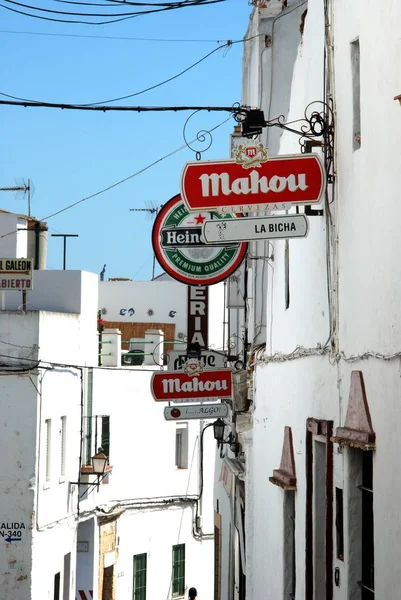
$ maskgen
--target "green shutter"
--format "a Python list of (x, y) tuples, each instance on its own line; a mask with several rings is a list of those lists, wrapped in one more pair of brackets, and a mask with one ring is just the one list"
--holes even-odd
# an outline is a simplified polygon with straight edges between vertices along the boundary
[(173, 553), (172, 576), (172, 596), (175, 597), (184, 596), (185, 590), (185, 544), (181, 544), (173, 546)]
[(133, 600), (146, 600), (146, 591), (147, 569), (147, 554), (146, 553), (142, 554), (136, 555), (135, 554), (133, 562)]
[(105, 454), (109, 457), (110, 455), (110, 417), (108, 416), (102, 416), (102, 423), (101, 442), (101, 446)]

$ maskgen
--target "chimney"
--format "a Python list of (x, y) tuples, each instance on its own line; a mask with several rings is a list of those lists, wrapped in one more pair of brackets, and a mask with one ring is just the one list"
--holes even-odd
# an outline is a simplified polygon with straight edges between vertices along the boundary
[(28, 234), (27, 249), (27, 257), (33, 258), (34, 268), (35, 270), (46, 269), (47, 255), (47, 250), (48, 228), (46, 223), (37, 220), (33, 218), (28, 218), (27, 223)]

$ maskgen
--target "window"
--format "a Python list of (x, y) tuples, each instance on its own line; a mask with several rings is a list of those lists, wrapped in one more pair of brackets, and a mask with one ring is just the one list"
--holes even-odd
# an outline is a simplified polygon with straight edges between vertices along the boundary
[(374, 527), (373, 504), (373, 453), (370, 451), (363, 451), (362, 464), (362, 485), (358, 486), (362, 494), (362, 576), (362, 580), (358, 582), (362, 590), (362, 600), (371, 600), (375, 597), (374, 586)]
[(295, 530), (295, 491), (285, 491), (284, 500), (284, 597), (283, 595), (284, 600), (295, 600), (296, 580)]
[(337, 559), (344, 561), (344, 536), (343, 513), (343, 490), (339, 488), (335, 488), (336, 498), (336, 528), (337, 550)]
[(58, 572), (54, 577), (54, 591), (53, 600), (60, 600), (60, 572)]
[(102, 416), (101, 429), (101, 446), (106, 456), (110, 456), (110, 416)]
[(315, 596), (316, 600), (325, 597), (326, 591), (326, 558), (325, 554), (326, 544), (326, 531), (324, 526), (321, 526), (325, 523), (326, 507), (326, 469), (325, 465), (326, 451), (326, 445), (324, 442), (315, 440), (313, 449), (314, 471), (313, 485), (314, 489), (314, 572), (314, 582)]
[(46, 419), (45, 422), (46, 449), (46, 481), (49, 481), (51, 477), (51, 419)]
[(91, 465), (92, 456), (98, 452), (100, 447), (109, 458), (110, 454), (110, 416), (106, 415), (93, 415), (91, 416), (84, 417), (84, 423), (85, 439), (83, 445), (83, 465)]
[(181, 544), (173, 546), (173, 553), (172, 576), (172, 596), (175, 597), (184, 596), (185, 590), (185, 544)]
[(66, 473), (66, 422), (67, 416), (61, 417), (60, 436), (60, 473), (61, 477), (64, 477)]
[(334, 528), (333, 509), (334, 504), (333, 475), (333, 443), (331, 439), (332, 435), (333, 422), (309, 418), (307, 422), (306, 435), (306, 517), (305, 540), (305, 596), (308, 600), (333, 599), (333, 532)]
[(69, 553), (64, 555), (64, 561), (63, 584), (63, 600), (70, 600), (70, 591), (71, 569), (71, 553)]
[(352, 79), (353, 123), (353, 151), (357, 150), (361, 145), (361, 114), (360, 91), (360, 51), (359, 40), (356, 40), (351, 43), (351, 59)]
[(221, 534), (221, 516), (217, 511), (214, 514), (214, 600), (221, 600)]
[(175, 464), (177, 468), (182, 469), (188, 469), (188, 423), (180, 423), (176, 429), (175, 452)]
[(348, 478), (349, 483), (348, 488), (347, 508), (348, 514), (348, 536), (349, 540), (347, 562), (349, 566), (349, 578), (348, 582), (349, 596), (363, 600), (374, 600), (375, 596), (374, 571), (374, 526), (373, 503), (373, 452), (354, 448), (347, 448)]
[(147, 571), (147, 554), (143, 553), (134, 556), (133, 565), (133, 600), (146, 600), (146, 593)]

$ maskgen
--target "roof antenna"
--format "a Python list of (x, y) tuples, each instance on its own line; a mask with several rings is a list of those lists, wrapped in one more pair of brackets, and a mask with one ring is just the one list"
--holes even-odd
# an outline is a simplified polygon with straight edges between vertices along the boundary
[(33, 182), (29, 178), (27, 183), (23, 182), (19, 184), (17, 182), (15, 186), (7, 187), (0, 187), (0, 191), (11, 192), (9, 191), (18, 192), (23, 192), (23, 195), (27, 194), (28, 206), (28, 216), (31, 216), (31, 195), (33, 195), (34, 189)]
[[(130, 211), (135, 212), (145, 212), (149, 214), (147, 215), (154, 215), (153, 219), (155, 219), (159, 211), (162, 207), (163, 206), (158, 206), (153, 203), (151, 203), (145, 208), (138, 208), (130, 209)], [(153, 255), (152, 274), (152, 279), (153, 281), (155, 275), (156, 257), (157, 256)]]
[(104, 264), (102, 271), (100, 273), (100, 281), (104, 281), (104, 277), (106, 268), (106, 264)]

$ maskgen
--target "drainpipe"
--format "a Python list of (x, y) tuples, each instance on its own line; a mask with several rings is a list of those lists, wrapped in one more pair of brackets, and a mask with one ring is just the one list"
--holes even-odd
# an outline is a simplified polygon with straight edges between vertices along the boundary
[(40, 268), (40, 241), (41, 229), (41, 225), (40, 221), (36, 221), (34, 229), (35, 235), (35, 255), (34, 270), (39, 270)]

